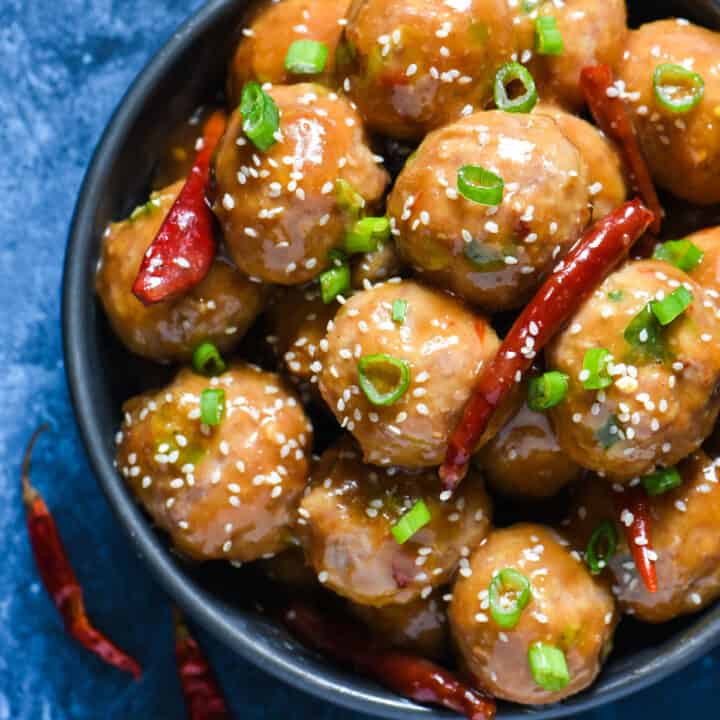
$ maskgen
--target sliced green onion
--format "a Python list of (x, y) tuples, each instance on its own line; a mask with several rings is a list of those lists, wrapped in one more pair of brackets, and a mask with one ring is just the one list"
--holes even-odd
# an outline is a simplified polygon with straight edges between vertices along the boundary
[(555, 18), (551, 16), (543, 16), (536, 18), (535, 23), (536, 53), (543, 55), (558, 55), (562, 53), (564, 48), (562, 35), (557, 26), (557, 22)]
[(681, 65), (669, 63), (662, 63), (657, 66), (653, 75), (653, 85), (655, 97), (661, 106), (670, 112), (677, 114), (687, 113), (695, 107), (702, 99), (704, 95), (704, 80), (700, 75), (687, 69)]
[(203, 342), (194, 349), (192, 357), (192, 366), (196, 373), (209, 377), (219, 375), (225, 372), (227, 366), (215, 344), (208, 342)]
[(398, 544), (403, 544), (413, 537), (418, 531), (429, 523), (431, 519), (431, 515), (427, 506), (423, 500), (418, 500), (415, 505), (390, 529)]
[[(535, 83), (532, 75), (524, 66), (516, 62), (509, 62), (502, 66), (496, 74), (494, 85), (494, 99), (496, 107), (506, 112), (517, 113), (527, 113), (531, 111), (538, 101), (538, 95)], [(523, 93), (513, 98), (508, 95), (508, 87), (515, 82), (520, 82), (523, 87)]]
[(407, 308), (408, 304), (406, 300), (400, 299), (394, 299), (392, 307), (392, 318), (393, 322), (400, 324), (404, 322), (406, 315)]
[(325, 43), (311, 40), (296, 40), (289, 47), (285, 60), (285, 69), (289, 72), (296, 74), (312, 75), (321, 73), (324, 71), (329, 52), (328, 47)]
[(609, 299), (614, 302), (618, 302), (622, 300), (624, 294), (622, 290), (614, 290), (607, 293)]
[(130, 220), (135, 221), (144, 216), (152, 214), (159, 206), (159, 199), (152, 198), (144, 204), (136, 207), (130, 215)]
[(593, 575), (598, 575), (606, 568), (609, 561), (616, 553), (618, 542), (618, 532), (613, 522), (605, 521), (599, 524), (592, 534), (587, 546), (585, 556), (586, 562), (590, 570)]
[(565, 655), (562, 650), (552, 645), (541, 642), (537, 642), (530, 646), (528, 653), (528, 661), (535, 683), (542, 688), (551, 692), (556, 692), (565, 688), (571, 682)]
[(531, 601), (531, 584), (527, 577), (515, 569), (505, 568), (496, 573), (489, 587), (488, 597), (491, 616), (497, 625), (504, 629), (513, 629), (519, 621), (523, 611)]
[(595, 436), (600, 444), (605, 450), (609, 449), (623, 438), (620, 421), (615, 415), (610, 415), (606, 422), (595, 431)]
[(218, 426), (222, 420), (225, 410), (225, 390), (216, 388), (209, 388), (202, 391), (200, 399), (201, 422), (206, 425), (211, 426)]
[(693, 294), (683, 286), (680, 286), (669, 295), (662, 300), (657, 300), (650, 303), (651, 310), (661, 325), (666, 326), (671, 323), (686, 311), (693, 301)]
[(624, 331), (624, 338), (631, 346), (645, 355), (659, 362), (663, 361), (667, 358), (668, 353), (663, 333), (663, 329), (648, 304), (633, 318)]
[(405, 361), (387, 354), (375, 354), (362, 357), (358, 364), (359, 384), (368, 399), (372, 404), (382, 406), (392, 405), (405, 394), (410, 384), (411, 377), (410, 366)]
[(665, 261), (686, 272), (690, 272), (696, 268), (702, 261), (704, 257), (704, 252), (688, 239), (676, 240), (668, 241), (656, 247), (652, 258)]
[(345, 237), (345, 249), (349, 254), (373, 252), (378, 248), (379, 244), (386, 241), (390, 236), (391, 229), (388, 217), (366, 217), (354, 223), (354, 224)]
[(339, 265), (335, 265), (321, 274), (320, 279), (321, 294), (322, 300), (325, 304), (329, 304), (334, 301), (337, 296), (350, 289), (351, 283), (351, 277), (350, 268), (347, 262)]
[(465, 257), (474, 267), (483, 272), (495, 271), (505, 267), (505, 256), (501, 250), (491, 245), (482, 243), (473, 238), (471, 241), (464, 244), (463, 253)]
[(660, 469), (647, 475), (642, 478), (642, 483), (647, 493), (652, 496), (657, 496), (665, 493), (682, 485), (682, 477), (676, 467)]
[(549, 371), (538, 377), (533, 377), (530, 381), (528, 389), (528, 397), (527, 401), (528, 407), (536, 412), (546, 410), (555, 406), (561, 402), (567, 394), (569, 377), (568, 375), (559, 371)]
[(335, 183), (336, 200), (341, 209), (353, 212), (359, 212), (365, 205), (365, 201), (363, 197), (350, 183), (343, 179), (338, 179)]
[(604, 348), (592, 348), (586, 351), (583, 362), (582, 380), (583, 387), (588, 390), (598, 390), (606, 388), (612, 384), (612, 379), (609, 374), (608, 368), (608, 364), (612, 357), (610, 352)]
[(477, 203), (492, 206), (499, 205), (503, 198), (504, 182), (502, 178), (478, 165), (465, 165), (458, 170), (457, 179), (457, 187), (460, 193), (467, 199)]
[(262, 88), (258, 83), (253, 81), (246, 84), (243, 88), (241, 99), (240, 110), (243, 120), (243, 131), (258, 149), (265, 152), (276, 142), (275, 134), (279, 128), (279, 111), (275, 102)]

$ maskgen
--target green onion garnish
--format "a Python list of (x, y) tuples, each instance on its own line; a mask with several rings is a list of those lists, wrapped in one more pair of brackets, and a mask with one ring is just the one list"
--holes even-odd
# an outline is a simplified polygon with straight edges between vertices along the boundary
[(361, 388), (370, 402), (375, 405), (384, 406), (391, 405), (403, 396), (410, 385), (411, 373), (408, 363), (400, 359), (387, 354), (375, 354), (362, 357), (358, 364), (359, 383)]
[(668, 241), (656, 247), (652, 258), (665, 261), (686, 272), (690, 272), (696, 268), (702, 261), (704, 257), (704, 252), (688, 239)]
[(192, 357), (192, 367), (196, 373), (209, 377), (219, 375), (225, 372), (227, 366), (218, 349), (212, 342), (203, 342), (194, 349)]
[(152, 198), (144, 204), (136, 207), (133, 211), (130, 216), (130, 221), (136, 221), (141, 217), (149, 215), (159, 208), (158, 201)]
[(678, 487), (682, 484), (682, 477), (676, 468), (672, 467), (657, 470), (647, 475), (642, 478), (642, 483), (647, 493), (652, 496), (658, 496)]
[(701, 101), (704, 95), (704, 80), (700, 75), (687, 69), (681, 65), (669, 63), (662, 63), (657, 66), (653, 75), (653, 87), (655, 96), (660, 105), (671, 113), (680, 114), (689, 112)]
[(546, 55), (557, 55), (563, 53), (563, 39), (555, 18), (551, 16), (542, 16), (535, 19), (535, 46), (537, 54)]
[(366, 217), (356, 222), (345, 237), (345, 249), (349, 254), (373, 252), (377, 249), (379, 244), (386, 241), (390, 236), (391, 229), (388, 217)]
[(502, 201), (504, 189), (504, 182), (502, 178), (478, 165), (465, 165), (458, 170), (457, 179), (457, 189), (465, 198), (474, 202), (495, 207)]
[(612, 379), (609, 374), (608, 365), (612, 357), (609, 351), (604, 348), (592, 348), (586, 351), (583, 362), (582, 379), (583, 387), (588, 390), (598, 390), (606, 388), (612, 384)]
[(680, 286), (669, 295), (662, 300), (657, 300), (650, 303), (651, 310), (661, 325), (666, 326), (671, 323), (686, 311), (693, 301), (693, 294), (683, 286)]
[(392, 318), (393, 322), (400, 324), (404, 322), (408, 305), (408, 301), (401, 299), (394, 299), (392, 307)]
[(528, 389), (528, 396), (527, 403), (529, 408), (537, 412), (546, 410), (553, 407), (561, 402), (567, 394), (569, 377), (568, 375), (559, 371), (549, 371), (538, 377), (533, 377), (530, 381)]
[(562, 650), (554, 646), (539, 641), (530, 646), (528, 653), (528, 661), (535, 683), (542, 688), (551, 692), (556, 692), (565, 688), (571, 682), (565, 655)]
[(209, 388), (202, 391), (200, 399), (201, 422), (206, 425), (211, 426), (215, 426), (219, 425), (223, 417), (225, 410), (225, 390), (216, 388)]
[[(497, 107), (505, 112), (518, 113), (527, 113), (531, 111), (538, 101), (538, 96), (534, 80), (530, 72), (522, 64), (515, 62), (509, 62), (502, 66), (496, 74), (494, 85), (494, 100)], [(508, 93), (508, 87), (515, 82), (519, 82), (523, 87), (523, 93), (511, 99)]]
[(496, 573), (489, 587), (488, 596), (491, 616), (497, 625), (504, 629), (512, 629), (517, 625), (523, 611), (531, 601), (531, 584), (526, 576), (512, 568), (506, 568)]
[(616, 553), (618, 542), (618, 532), (613, 522), (605, 521), (599, 524), (592, 534), (587, 546), (585, 556), (586, 562), (590, 570), (593, 575), (598, 575), (606, 568), (609, 561)]
[(418, 531), (429, 523), (431, 519), (431, 514), (422, 498), (390, 529), (398, 544), (403, 544), (413, 537)]
[(356, 191), (350, 183), (343, 179), (338, 179), (335, 183), (336, 200), (341, 209), (353, 212), (359, 212), (365, 205), (365, 201), (362, 195)]
[(262, 88), (257, 82), (252, 81), (247, 83), (243, 88), (240, 106), (240, 112), (243, 118), (243, 131), (258, 149), (265, 152), (276, 142), (275, 134), (279, 128), (279, 111), (275, 102)]
[(653, 359), (660, 362), (666, 359), (668, 354), (663, 335), (663, 329), (648, 304), (633, 318), (624, 331), (624, 338), (632, 347)]
[(602, 447), (606, 450), (610, 448), (624, 438), (621, 433), (621, 427), (619, 419), (614, 415), (610, 415), (605, 423), (595, 431), (595, 436)]
[(614, 290), (607, 293), (609, 299), (614, 302), (618, 302), (622, 300), (624, 294), (622, 290)]
[(335, 264), (320, 275), (320, 279), (321, 295), (323, 303), (328, 304), (334, 301), (337, 296), (350, 289), (351, 283), (350, 266), (345, 262), (339, 265)]
[(502, 251), (494, 246), (482, 243), (473, 238), (470, 242), (464, 243), (463, 252), (464, 256), (474, 267), (483, 272), (495, 271), (505, 267), (505, 257)]
[(293, 74), (312, 75), (321, 73), (324, 71), (329, 52), (326, 44), (321, 42), (310, 40), (297, 40), (292, 43), (288, 50), (285, 61), (285, 69)]

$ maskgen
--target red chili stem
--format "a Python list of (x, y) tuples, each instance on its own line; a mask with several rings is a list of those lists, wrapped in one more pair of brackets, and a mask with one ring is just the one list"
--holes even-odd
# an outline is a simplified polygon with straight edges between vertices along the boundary
[[(628, 545), (630, 549), (637, 569), (649, 593), (656, 593), (658, 588), (655, 560), (651, 542), (651, 530), (652, 520), (650, 510), (650, 500), (642, 488), (627, 488), (623, 493), (615, 493), (615, 504), (620, 517), (620, 524), (624, 529)], [(628, 525), (625, 521), (625, 511), (632, 514), (632, 522)]]
[(463, 714), (470, 720), (493, 720), (496, 710), (494, 698), (464, 684), (448, 671), (423, 658), (402, 652), (377, 648), (368, 643), (367, 637), (362, 628), (348, 621), (340, 621), (328, 618), (300, 601), (293, 601), (284, 610), (282, 616), (285, 623), (299, 639), (337, 661), (352, 666), (358, 671), (371, 677), (390, 689), (417, 702), (439, 705)]
[(63, 620), (66, 630), (78, 643), (110, 665), (132, 674), (137, 680), (141, 675), (141, 669), (137, 662), (116, 646), (100, 632), (92, 626), (86, 614), (82, 591), (66, 553), (56, 525), (43, 498), (32, 485), (30, 479), (30, 467), (33, 448), (39, 436), (48, 426), (42, 426), (33, 435), (26, 450), (22, 466), (22, 490), (29, 535), (35, 561), (44, 585)]
[(213, 214), (206, 200), (206, 191), (210, 177), (210, 163), (217, 145), (225, 130), (226, 120), (225, 114), (219, 111), (212, 114), (205, 125), (201, 147), (184, 185), (164, 221), (157, 235), (145, 254), (132, 290), (136, 297), (146, 305), (168, 300), (187, 292), (201, 282), (210, 270), (216, 251)]
[(654, 216), (650, 229), (656, 236), (660, 231), (663, 212), (648, 166), (639, 144), (635, 127), (624, 101), (614, 93), (614, 80), (611, 68), (606, 65), (584, 67), (581, 71), (580, 83), (585, 99), (596, 123), (607, 136), (615, 140), (621, 151), (628, 179), (634, 192), (640, 195), (647, 207), (653, 212)]
[(230, 720), (230, 715), (221, 689), (203, 653), (192, 636), (179, 610), (174, 609), (176, 659), (189, 720)]
[(536, 355), (552, 338), (586, 298), (603, 280), (628, 252), (633, 243), (641, 236), (652, 220), (652, 213), (637, 199), (626, 203), (589, 229), (554, 270), (531, 301), (516, 320), (493, 359), (482, 368), (474, 393), (467, 404), (460, 422), (450, 438), (444, 462), (439, 471), (446, 490), (454, 490), (465, 476), (473, 450), (486, 428), (494, 411), (507, 397), (515, 384), (521, 381), (523, 375), (531, 366)]

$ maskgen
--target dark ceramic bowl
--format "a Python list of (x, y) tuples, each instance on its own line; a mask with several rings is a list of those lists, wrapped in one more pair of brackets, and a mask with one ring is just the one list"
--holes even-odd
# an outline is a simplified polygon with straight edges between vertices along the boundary
[[(129, 356), (111, 335), (95, 298), (93, 280), (103, 229), (110, 220), (121, 218), (147, 197), (150, 177), (167, 132), (187, 117), (213, 91), (221, 87), (232, 33), (247, 4), (241, 0), (211, 0), (175, 34), (135, 82), (115, 114), (95, 154), (80, 195), (68, 244), (64, 275), (63, 318), (65, 360), (72, 397), (82, 436), (95, 472), (130, 540), (169, 595), (196, 621), (251, 662), (295, 686), (341, 705), (387, 718), (449, 718), (451, 714), (418, 706), (359, 676), (346, 672), (298, 644), (281, 628), (249, 609), (247, 577), (228, 566), (186, 566), (170, 549), (132, 499), (113, 467), (113, 434), (119, 424), (121, 402), (146, 386), (164, 381), (165, 371)], [(699, 615), (654, 628), (625, 620), (617, 636), (617, 646), (599, 680), (588, 690), (563, 703), (538, 710), (505, 705), (499, 709), (502, 720), (518, 719), (530, 715), (536, 718), (559, 718), (604, 705), (662, 680), (700, 656), (720, 641), (720, 604)], [(720, 2), (716, 0), (688, 0), (674, 4), (654, 0), (631, 2), (634, 23), (650, 18), (678, 14), (720, 29)]]

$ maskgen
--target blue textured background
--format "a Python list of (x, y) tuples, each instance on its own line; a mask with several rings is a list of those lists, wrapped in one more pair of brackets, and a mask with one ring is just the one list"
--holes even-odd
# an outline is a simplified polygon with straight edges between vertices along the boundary
[[(134, 76), (176, 27), (201, 2), (187, 0), (0, 0), (0, 541), (0, 720), (132, 719), (164, 720), (184, 717), (175, 671), (167, 601), (131, 552), (90, 472), (73, 421), (63, 370), (59, 308), (62, 258), (73, 204), (92, 151), (110, 115)], [(18, 484), (20, 452), (34, 426), (48, 420), (54, 431), (39, 444), (33, 476), (52, 507), (86, 592), (90, 613), (97, 624), (142, 662), (146, 673), (139, 685), (101, 664), (66, 640), (54, 610), (37, 581), (25, 534)], [(237, 719), (361, 720), (361, 717), (304, 696), (252, 668), (198, 632), (222, 680)], [(680, 710), (685, 717), (717, 717), (719, 652), (663, 685), (581, 720), (621, 720), (640, 717), (674, 720)]]

